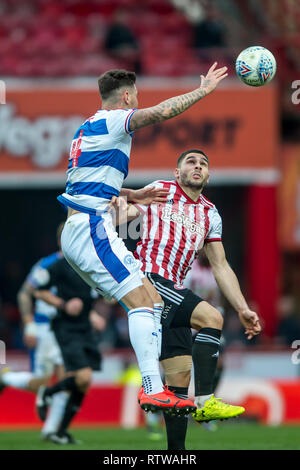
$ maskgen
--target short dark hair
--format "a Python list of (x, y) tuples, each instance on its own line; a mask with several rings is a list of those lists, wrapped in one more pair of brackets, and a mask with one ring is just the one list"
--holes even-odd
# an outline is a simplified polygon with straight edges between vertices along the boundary
[(113, 92), (124, 86), (128, 86), (133, 87), (136, 81), (136, 73), (132, 72), (121, 69), (111, 70), (106, 72), (99, 77), (98, 81), (99, 91), (102, 99), (105, 100), (109, 98)]
[(204, 151), (197, 149), (191, 149), (183, 152), (179, 157), (177, 161), (177, 167), (178, 169), (180, 165), (184, 158), (189, 154), (193, 153), (197, 153), (203, 155), (209, 162), (208, 156), (206, 155)]

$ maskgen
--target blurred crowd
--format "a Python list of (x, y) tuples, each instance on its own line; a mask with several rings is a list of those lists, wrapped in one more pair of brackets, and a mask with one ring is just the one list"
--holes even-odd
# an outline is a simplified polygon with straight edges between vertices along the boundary
[(270, 46), (280, 61), (280, 73), (291, 74), (299, 69), (299, 3), (295, 0), (263, 1), (256, 0), (243, 2), (236, 0), (146, 0), (142, 2), (138, 0), (66, 0), (62, 2), (55, 0), (30, 0), (23, 2), (16, 0), (3, 0), (0, 4), (0, 74), (18, 76), (55, 76), (98, 75), (113, 64), (127, 63), (140, 73), (155, 75), (199, 75), (199, 64), (218, 56), (231, 61), (237, 51), (255, 43)]
[(87, 0), (83, 2), (79, 0), (67, 0), (63, 2), (55, 0), (45, 0), (22, 2), (15, 0), (4, 0), (0, 5), (0, 75), (5, 76), (32, 77), (97, 76), (107, 69), (118, 68), (128, 68), (140, 74), (172, 76), (195, 74), (199, 75), (199, 59), (193, 52), (193, 47), (218, 46), (224, 43), (217, 30), (209, 33), (210, 27), (206, 24), (205, 43), (201, 46), (204, 30), (200, 31), (197, 25), (192, 25), (188, 17), (168, 0), (148, 0), (141, 2), (134, 0)]
[(272, 51), (276, 58), (278, 67), (276, 79), (280, 89), (279, 95), (284, 115), (282, 122), (282, 134), (290, 140), (299, 140), (299, 119), (296, 107), (291, 100), (291, 83), (299, 77), (300, 67), (300, 6), (297, 0), (260, 1), (218, 0), (115, 0), (43, 0), (22, 2), (18, 0), (1, 0), (0, 5), (0, 77), (38, 78), (83, 77), (96, 77), (108, 69), (123, 68), (133, 70), (142, 76), (174, 77), (199, 76), (215, 59), (228, 67), (229, 76), (235, 76), (234, 62), (239, 52), (250, 45), (262, 45)]

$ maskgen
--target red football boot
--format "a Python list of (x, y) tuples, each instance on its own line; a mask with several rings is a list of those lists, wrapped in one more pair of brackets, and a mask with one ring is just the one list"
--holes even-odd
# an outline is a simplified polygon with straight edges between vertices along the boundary
[(143, 410), (147, 412), (148, 411), (156, 412), (157, 411), (165, 411), (177, 415), (185, 415), (196, 411), (196, 406), (191, 400), (178, 398), (177, 396), (166, 387), (165, 387), (163, 392), (158, 393), (153, 395), (146, 394), (140, 390), (140, 405)]
[(138, 398), (137, 396), (138, 400), (139, 405), (140, 404), (140, 400), (142, 395), (144, 392), (144, 391), (143, 387), (141, 387), (138, 393)]

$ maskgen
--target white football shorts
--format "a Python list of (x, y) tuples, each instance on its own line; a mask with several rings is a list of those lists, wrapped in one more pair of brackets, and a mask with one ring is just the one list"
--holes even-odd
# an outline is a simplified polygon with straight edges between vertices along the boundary
[(61, 352), (53, 332), (50, 328), (48, 324), (45, 324), (42, 333), (40, 327), (39, 329), (37, 345), (35, 352), (34, 376), (39, 377), (50, 376), (53, 374), (55, 366), (59, 365), (63, 365), (63, 360)]
[(141, 265), (140, 261), (135, 259), (133, 255), (126, 247), (123, 241), (118, 235), (113, 224), (112, 218), (109, 213), (105, 212), (101, 215), (92, 215), (84, 213), (77, 213), (68, 218), (63, 229), (61, 239), (62, 250), (66, 259), (73, 268), (82, 278), (89, 285), (105, 298), (114, 298), (118, 301), (131, 291), (139, 286), (143, 285), (142, 280), (143, 274), (140, 269)]

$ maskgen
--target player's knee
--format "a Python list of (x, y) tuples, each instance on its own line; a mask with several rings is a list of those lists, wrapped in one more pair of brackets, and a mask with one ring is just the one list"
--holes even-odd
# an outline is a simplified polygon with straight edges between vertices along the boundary
[(219, 310), (215, 309), (215, 316), (214, 320), (216, 325), (215, 328), (217, 328), (221, 330), (223, 329), (224, 319), (222, 315)]
[(92, 377), (92, 371), (90, 368), (86, 368), (81, 370), (76, 373), (76, 384), (79, 390), (80, 390), (84, 392), (88, 389), (91, 383)]
[(84, 379), (86, 380), (82, 380), (78, 381), (77, 386), (79, 391), (85, 394), (88, 390), (91, 384), (91, 380), (90, 380)]
[(203, 325), (206, 327), (209, 327), (218, 329), (222, 330), (224, 321), (222, 316), (220, 312), (215, 308), (214, 307), (207, 319), (207, 324)]
[(63, 365), (57, 365), (55, 368), (55, 374), (58, 379), (58, 380), (62, 380), (65, 376), (66, 374), (65, 369)]
[(204, 327), (207, 327), (214, 328), (222, 330), (224, 321), (222, 316), (220, 312), (215, 308), (211, 306), (210, 305), (204, 315), (203, 312), (198, 311), (200, 310), (195, 310), (191, 318), (191, 326), (196, 329), (200, 329)]

